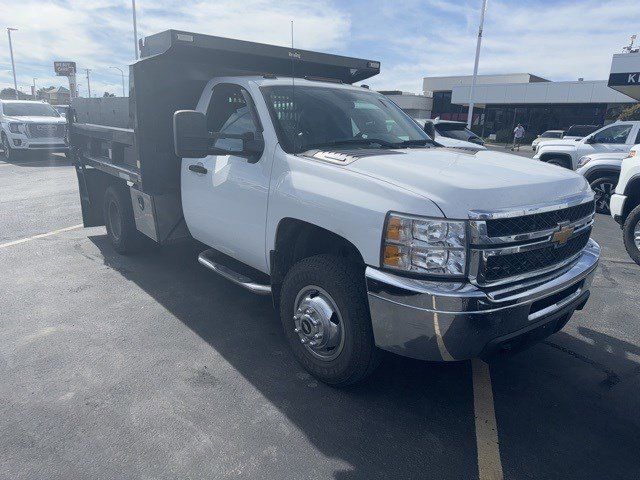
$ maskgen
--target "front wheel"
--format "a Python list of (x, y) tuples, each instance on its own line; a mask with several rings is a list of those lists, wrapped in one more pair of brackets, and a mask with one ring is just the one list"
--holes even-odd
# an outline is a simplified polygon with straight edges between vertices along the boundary
[(626, 250), (632, 259), (640, 266), (640, 205), (634, 208), (629, 214), (624, 223), (623, 228), (623, 237)]
[(3, 157), (5, 161), (9, 162), (15, 160), (16, 154), (15, 150), (9, 145), (9, 142), (7, 137), (3, 132), (2, 137), (2, 141)]
[(319, 255), (304, 259), (294, 265), (286, 275), (281, 291), (280, 314), (284, 332), (296, 358), (308, 372), (325, 383), (336, 386), (345, 386), (359, 382), (372, 373), (378, 364), (380, 353), (375, 346), (368, 307), (363, 268), (335, 255)]
[(606, 214), (610, 214), (610, 208), (609, 206), (612, 194), (614, 193), (617, 182), (617, 178), (607, 176), (603, 177), (597, 178), (590, 183), (590, 185), (595, 194), (595, 208), (597, 213)]

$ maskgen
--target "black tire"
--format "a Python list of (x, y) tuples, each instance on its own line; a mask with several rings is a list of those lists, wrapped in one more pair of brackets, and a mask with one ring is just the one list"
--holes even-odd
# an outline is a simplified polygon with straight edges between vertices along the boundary
[(106, 189), (104, 197), (103, 210), (106, 229), (115, 251), (123, 255), (134, 253), (140, 251), (144, 245), (144, 236), (136, 229), (131, 198), (127, 186), (111, 185)]
[(625, 247), (630, 257), (640, 266), (640, 205), (638, 205), (628, 215), (623, 225), (623, 236)]
[[(296, 358), (308, 372), (321, 381), (334, 386), (347, 386), (361, 381), (373, 372), (379, 363), (380, 351), (375, 347), (367, 299), (363, 268), (341, 257), (323, 254), (304, 259), (295, 264), (286, 275), (281, 289), (280, 314), (284, 332)], [(314, 287), (318, 287), (328, 294), (337, 307), (343, 328), (344, 341), (336, 358), (328, 360), (317, 358), (301, 341), (301, 337), (296, 333), (294, 316), (296, 305), (296, 300), (301, 292)]]
[(567, 160), (560, 158), (552, 158), (547, 161), (548, 164), (554, 165), (565, 168), (570, 169), (570, 167), (568, 164)]
[(604, 177), (599, 177), (590, 182), (590, 185), (595, 194), (596, 210), (597, 213), (606, 214), (610, 214), (610, 210), (609, 205), (612, 193), (613, 194), (618, 181), (618, 178), (611, 176), (602, 176)]

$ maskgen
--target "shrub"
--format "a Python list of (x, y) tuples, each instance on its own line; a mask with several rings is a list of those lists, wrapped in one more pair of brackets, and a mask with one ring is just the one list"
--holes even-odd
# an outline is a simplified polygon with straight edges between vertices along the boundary
[(620, 115), (618, 119), (620, 120), (631, 121), (631, 120), (636, 121), (640, 121), (640, 103), (631, 106), (623, 110)]

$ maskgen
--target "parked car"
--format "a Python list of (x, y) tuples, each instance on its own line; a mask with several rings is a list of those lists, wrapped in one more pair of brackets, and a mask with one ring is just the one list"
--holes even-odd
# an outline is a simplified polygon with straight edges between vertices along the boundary
[[(191, 237), (208, 246), (197, 257), (203, 266), (251, 292), (271, 296), (293, 354), (310, 373), (328, 384), (345, 385), (360, 381), (375, 369), (382, 349), (422, 360), (446, 361), (482, 357), (528, 345), (561, 329), (587, 301), (601, 249), (590, 237), (594, 213), (594, 195), (584, 177), (509, 154), (483, 150), (473, 154), (436, 147), (419, 125), (381, 93), (350, 85), (379, 73), (379, 62), (169, 30), (143, 39), (141, 58), (130, 68), (130, 82), (146, 87), (133, 89), (131, 102), (116, 104), (131, 109), (130, 124), (100, 125), (99, 111), (76, 112), (88, 123), (70, 123), (70, 133), (85, 227), (104, 224), (115, 251), (126, 255), (144, 247), (147, 238), (163, 245)], [(298, 77), (292, 82), (292, 55)]]
[(640, 121), (618, 121), (602, 128), (592, 133), (580, 140), (567, 140), (566, 136), (560, 140), (551, 140), (540, 144), (534, 158), (552, 164), (575, 170), (578, 164), (579, 159), (585, 156), (598, 153), (620, 153), (625, 154), (629, 152), (633, 145), (640, 142)]
[(579, 140), (601, 128), (600, 126), (594, 125), (573, 125), (568, 128), (562, 138), (569, 140)]
[(435, 119), (426, 119), (418, 122), (424, 126), (425, 132), (439, 144), (445, 147), (451, 148), (455, 148), (474, 152), (486, 149), (484, 142), (480, 137), (467, 128), (465, 122), (450, 121)]
[(596, 212), (606, 214), (610, 213), (609, 205), (611, 196), (613, 194), (619, 178), (622, 161), (629, 155), (623, 152), (611, 152), (609, 153), (603, 153), (587, 155), (580, 158), (576, 172), (584, 176), (590, 184), (595, 194), (596, 208)]
[(43, 101), (5, 100), (0, 100), (0, 134), (5, 160), (13, 160), (18, 152), (32, 153), (37, 152), (68, 152), (68, 145), (66, 139), (66, 120), (49, 104)]
[(640, 266), (640, 144), (633, 147), (626, 158), (622, 162), (620, 177), (614, 193), (611, 198), (610, 208), (612, 217), (621, 225), (623, 232), (624, 245), (631, 258)]
[(546, 141), (552, 139), (559, 139), (563, 138), (564, 132), (563, 130), (547, 130), (535, 138), (532, 143), (532, 148), (535, 152), (540, 142)]

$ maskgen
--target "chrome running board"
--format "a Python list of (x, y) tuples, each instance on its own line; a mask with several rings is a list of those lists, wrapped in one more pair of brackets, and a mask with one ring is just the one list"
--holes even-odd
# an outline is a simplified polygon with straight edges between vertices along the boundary
[(271, 295), (271, 286), (258, 283), (249, 277), (233, 270), (226, 266), (211, 259), (210, 256), (215, 250), (206, 250), (198, 255), (198, 262), (210, 270), (216, 273), (230, 281), (258, 295)]

